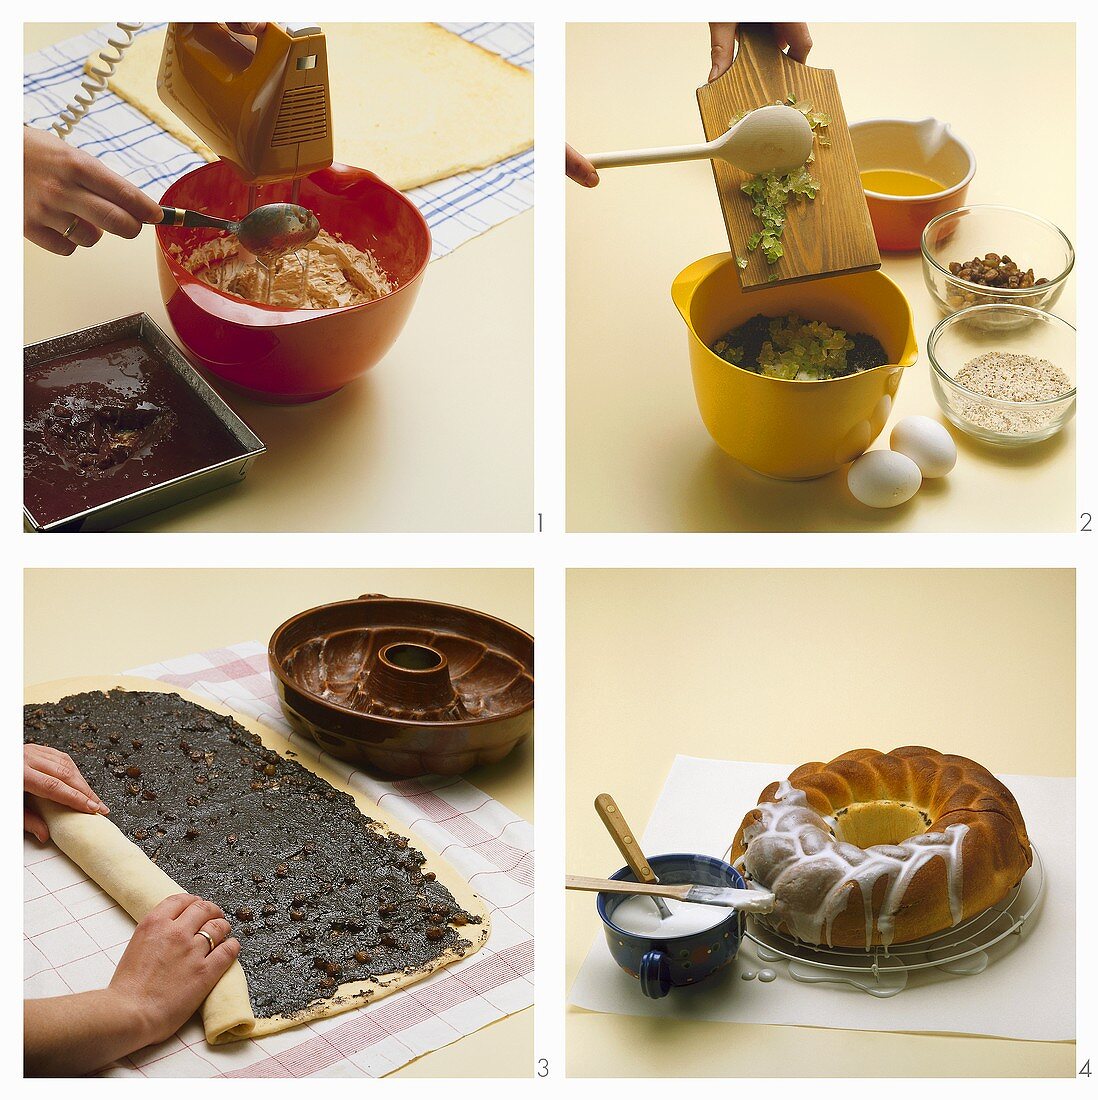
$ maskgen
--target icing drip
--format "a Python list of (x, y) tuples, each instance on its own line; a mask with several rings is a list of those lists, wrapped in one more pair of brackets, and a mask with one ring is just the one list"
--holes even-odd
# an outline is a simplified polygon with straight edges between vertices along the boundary
[[(861, 848), (839, 839), (834, 833), (835, 819), (823, 817), (812, 808), (804, 792), (782, 779), (773, 800), (756, 807), (761, 819), (744, 828), (744, 867), (754, 880), (775, 892), (774, 924), (784, 923), (800, 941), (831, 946), (833, 921), (848, 907), (850, 886), (860, 889), (865, 915), (866, 949), (872, 948), (876, 935), (887, 949), (895, 935), (895, 916), (914, 876), (934, 859), (944, 860), (951, 920), (955, 926), (962, 919), (963, 895), (962, 845), (969, 826), (962, 824), (948, 826), (943, 832), (921, 833), (898, 843)], [(882, 878), (888, 882), (877, 919), (872, 912), (873, 889)]]

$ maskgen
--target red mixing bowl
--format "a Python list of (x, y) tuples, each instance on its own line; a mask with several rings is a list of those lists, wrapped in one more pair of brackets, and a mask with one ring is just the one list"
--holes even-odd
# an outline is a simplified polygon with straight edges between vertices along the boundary
[[(335, 164), (301, 180), (299, 202), (316, 213), (323, 228), (361, 249), (370, 249), (398, 289), (376, 300), (356, 306), (328, 309), (287, 309), (248, 302), (216, 290), (186, 270), (167, 250), (176, 243), (185, 255), (216, 234), (216, 230), (157, 226), (158, 273), (162, 296), (172, 325), (185, 348), (206, 369), (263, 402), (300, 404), (330, 395), (374, 366), (395, 342), (413, 307), (431, 252), (430, 230), (416, 206), (370, 171)], [(228, 164), (216, 161), (187, 174), (171, 185), (160, 202), (166, 206), (192, 209), (235, 219), (247, 214), (247, 187)], [(257, 187), (257, 204), (290, 200), (289, 182)]]

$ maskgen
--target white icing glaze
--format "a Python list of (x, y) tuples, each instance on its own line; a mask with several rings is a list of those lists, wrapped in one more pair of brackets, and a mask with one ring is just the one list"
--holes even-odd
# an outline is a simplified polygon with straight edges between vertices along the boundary
[(670, 910), (670, 916), (662, 919), (650, 896), (633, 895), (625, 898), (613, 911), (610, 918), (614, 925), (626, 931), (641, 935), (649, 935), (670, 938), (687, 935), (712, 927), (726, 919), (732, 911), (726, 908), (680, 901), (672, 898), (665, 899)]
[(984, 950), (975, 950), (959, 959), (949, 960), (950, 953), (956, 951), (956, 947), (927, 952), (927, 957), (937, 963), (937, 969), (949, 973), (963, 975), (972, 975), (981, 973), (988, 967), (990, 960), (989, 955)]
[(768, 983), (774, 981), (777, 977), (777, 973), (774, 969), (768, 968), (764, 968), (758, 972), (758, 978), (760, 982)]
[(753, 969), (746, 969), (740, 975), (742, 980), (747, 981), (754, 980), (757, 976), (757, 972)]
[[(962, 918), (962, 842), (969, 828), (965, 824), (949, 825), (944, 832), (918, 834), (896, 845), (875, 845), (864, 849), (836, 838), (834, 819), (823, 817), (812, 808), (804, 792), (782, 779), (773, 800), (757, 806), (760, 819), (744, 828), (744, 866), (751, 878), (775, 892), (776, 900), (772, 920), (776, 925), (784, 923), (796, 938), (810, 944), (830, 944), (834, 919), (848, 907), (850, 885), (858, 886), (864, 903), (866, 948), (872, 947), (876, 933), (886, 948), (893, 942), (895, 915), (914, 876), (934, 859), (944, 860), (951, 920), (955, 926)], [(875, 921), (871, 906), (875, 886), (882, 878), (887, 881), (883, 902)]]
[(886, 999), (896, 995), (906, 988), (908, 976), (907, 971), (901, 968), (893, 968), (875, 971), (850, 971), (840, 972), (798, 961), (791, 961), (788, 968), (790, 976), (796, 981), (807, 984), (824, 983), (848, 984), (880, 999)]

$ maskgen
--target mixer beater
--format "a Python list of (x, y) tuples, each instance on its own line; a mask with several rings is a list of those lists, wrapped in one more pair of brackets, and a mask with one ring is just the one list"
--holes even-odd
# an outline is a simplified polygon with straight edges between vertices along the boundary
[[(334, 162), (325, 36), (318, 26), (285, 28), (270, 22), (255, 36), (239, 36), (222, 23), (170, 23), (156, 83), (160, 99), (248, 184), (247, 214), (258, 207), (259, 187), (290, 182), (289, 204), (297, 205), (301, 178), (330, 165)], [(273, 286), (284, 265), (295, 263), (300, 267), (300, 298), (304, 299), (308, 281), (309, 253), (304, 250), (287, 256), (255, 256), (263, 276), (264, 300), (269, 305)]]

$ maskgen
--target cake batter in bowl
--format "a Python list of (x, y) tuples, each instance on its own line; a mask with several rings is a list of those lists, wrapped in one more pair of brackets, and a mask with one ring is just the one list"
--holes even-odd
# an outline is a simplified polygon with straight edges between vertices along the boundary
[[(203, 279), (201, 265), (187, 262), (196, 250), (225, 238), (216, 230), (157, 226), (158, 272), (162, 296), (177, 337), (198, 364), (259, 400), (275, 403), (303, 403), (330, 395), (366, 372), (385, 356), (401, 332), (414, 304), (432, 250), (427, 223), (413, 203), (369, 171), (337, 164), (302, 179), (298, 201), (317, 215), (322, 227), (318, 267), (344, 244), (371, 257), (390, 289), (352, 304), (337, 304), (319, 308), (292, 308), (249, 301), (230, 291), (241, 287), (216, 288)], [(218, 162), (201, 167), (176, 181), (163, 196), (163, 204), (239, 218), (247, 212), (248, 189), (228, 164)], [(258, 187), (257, 203), (287, 201), (290, 183)]]

